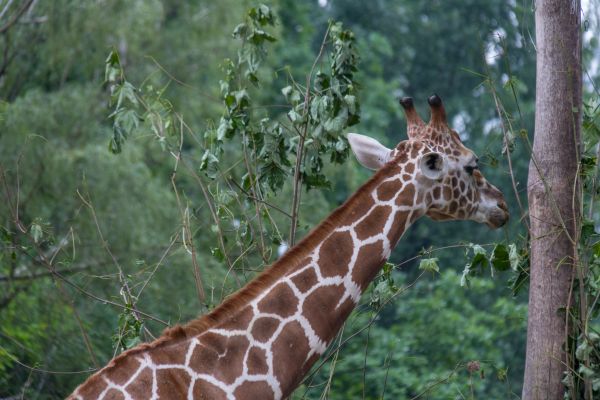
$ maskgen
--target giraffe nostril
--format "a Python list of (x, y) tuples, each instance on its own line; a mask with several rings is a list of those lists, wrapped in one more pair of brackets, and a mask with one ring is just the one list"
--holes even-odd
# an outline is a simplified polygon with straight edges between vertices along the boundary
[(508, 209), (507, 204), (503, 201), (499, 201), (497, 204), (499, 208), (508, 213)]

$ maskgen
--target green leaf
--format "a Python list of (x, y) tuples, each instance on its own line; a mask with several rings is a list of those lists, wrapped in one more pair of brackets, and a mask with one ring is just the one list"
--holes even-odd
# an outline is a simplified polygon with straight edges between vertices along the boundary
[(348, 109), (345, 107), (340, 110), (340, 111), (335, 117), (327, 120), (324, 125), (324, 129), (329, 133), (337, 134), (341, 132), (346, 126), (348, 118)]
[(285, 86), (281, 91), (284, 96), (285, 96), (287, 101), (294, 105), (298, 104), (300, 102), (301, 98), (300, 91), (296, 90), (291, 86)]
[(212, 179), (216, 178), (218, 174), (218, 159), (211, 151), (207, 149), (202, 156), (199, 169), (205, 172), (206, 176)]
[(492, 252), (491, 259), (491, 263), (494, 269), (500, 271), (504, 271), (508, 270), (511, 266), (508, 249), (504, 244), (497, 244), (494, 248)]
[(121, 79), (123, 74), (118, 53), (113, 50), (109, 54), (105, 61), (105, 82), (115, 82)]
[(30, 228), (30, 232), (35, 243), (39, 243), (39, 242), (43, 235), (42, 227), (38, 224), (33, 222)]
[(224, 255), (221, 249), (222, 248), (216, 247), (215, 248), (211, 248), (211, 252), (212, 256), (216, 258), (218, 261), (223, 262), (225, 259)]
[(248, 29), (248, 25), (245, 23), (239, 23), (234, 29), (233, 34), (232, 32), (233, 37), (237, 38), (241, 38), (246, 36)]
[(234, 136), (235, 131), (232, 120), (228, 118), (224, 118), (222, 117), (220, 121), (219, 126), (217, 129), (217, 140), (221, 142), (226, 138), (230, 139)]
[(137, 337), (126, 338), (124, 342), (125, 346), (126, 349), (130, 349), (136, 346), (142, 342), (139, 336), (135, 336)]
[(580, 365), (578, 372), (586, 378), (590, 378), (596, 375), (596, 371), (584, 365)]
[(295, 124), (302, 120), (302, 116), (294, 109), (293, 109), (288, 112), (288, 116), (291, 122)]
[(514, 244), (509, 244), (508, 249), (509, 247), (509, 258), (510, 266), (513, 271), (517, 271), (520, 263), (521, 263), (521, 256), (520, 256), (516, 245), (513, 243)]
[(293, 90), (292, 86), (289, 85), (281, 89), (282, 94), (288, 99)]
[(596, 233), (595, 230), (595, 225), (593, 220), (588, 219), (584, 219), (582, 224), (581, 231), (581, 239), (582, 243), (586, 243), (589, 238)]
[(476, 244), (471, 243), (468, 248), (473, 252), (473, 257), (470, 262), (466, 264), (461, 277), (460, 284), (462, 286), (468, 286), (468, 280), (469, 276), (475, 274), (483, 268), (488, 265), (487, 253), (485, 249), (481, 246)]
[(587, 340), (583, 339), (579, 345), (577, 346), (575, 355), (578, 360), (585, 360), (592, 353), (593, 347), (593, 346), (589, 344)]
[(344, 97), (344, 101), (348, 107), (348, 109), (351, 114), (355, 114), (357, 109), (357, 104), (356, 97), (352, 95), (345, 95)]
[(435, 272), (439, 273), (438, 258), (429, 258), (427, 259), (422, 259), (419, 264), (419, 270), (422, 270), (431, 272)]

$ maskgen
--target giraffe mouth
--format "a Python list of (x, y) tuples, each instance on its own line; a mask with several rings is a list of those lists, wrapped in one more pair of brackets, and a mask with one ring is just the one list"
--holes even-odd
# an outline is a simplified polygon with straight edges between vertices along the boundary
[(509, 214), (508, 210), (505, 205), (500, 203), (497, 209), (495, 209), (491, 212), (487, 222), (486, 223), (489, 227), (493, 229), (497, 229), (505, 225), (509, 219)]
[(456, 219), (456, 217), (449, 214), (446, 214), (442, 212), (431, 210), (427, 213), (428, 217), (435, 221), (446, 221)]

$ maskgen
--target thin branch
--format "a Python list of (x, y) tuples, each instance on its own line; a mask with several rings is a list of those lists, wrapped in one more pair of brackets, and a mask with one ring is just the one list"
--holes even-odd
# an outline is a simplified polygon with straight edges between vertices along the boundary
[(13, 16), (6, 24), (0, 27), (0, 34), (4, 34), (7, 30), (11, 28), (27, 10), (30, 7), (33, 2), (33, 0), (27, 0), (22, 6)]
[(310, 90), (313, 72), (323, 53), (331, 27), (330, 23), (324, 35), (319, 52), (313, 63), (306, 80), (306, 88), (304, 106), (304, 118), (306, 119), (303, 134), (299, 135), (299, 139), (296, 152), (296, 160), (294, 174), (293, 190), (291, 214), (291, 221), (289, 239), (289, 246), (293, 247), (295, 243), (299, 208), (301, 188), (302, 179), (300, 171), (303, 158), (304, 145), (308, 131), (309, 125), (308, 117), (310, 100), (311, 94)]
[[(50, 277), (54, 275), (54, 272), (42, 272), (34, 274), (10, 276), (0, 276), (0, 282), (19, 281), (30, 281), (42, 278)], [(55, 271), (65, 276), (88, 270), (94, 268), (101, 266), (103, 264), (92, 264), (88, 265), (73, 267), (66, 268), (59, 271)]]

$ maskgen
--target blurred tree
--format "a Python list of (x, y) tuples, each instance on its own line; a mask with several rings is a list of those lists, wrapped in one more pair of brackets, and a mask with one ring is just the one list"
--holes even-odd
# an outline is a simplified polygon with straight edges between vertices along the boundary
[[(534, 138), (532, 160), (529, 168), (528, 195), (530, 207), (531, 241), (531, 276), (526, 365), (522, 399), (562, 399), (564, 390), (563, 378), (571, 364), (572, 354), (567, 353), (568, 339), (579, 327), (568, 327), (567, 322), (572, 302), (574, 273), (579, 270), (578, 253), (582, 207), (580, 176), (582, 143), (581, 139), (582, 107), (581, 21), (579, 0), (569, 4), (557, 1), (539, 1), (536, 6), (536, 46), (538, 50), (536, 88), (536, 134)], [(592, 379), (585, 380), (584, 399), (592, 399)], [(587, 303), (582, 296), (580, 318), (586, 322)], [(589, 368), (589, 360), (583, 359), (583, 363)], [(571, 398), (577, 398), (572, 386)]]

